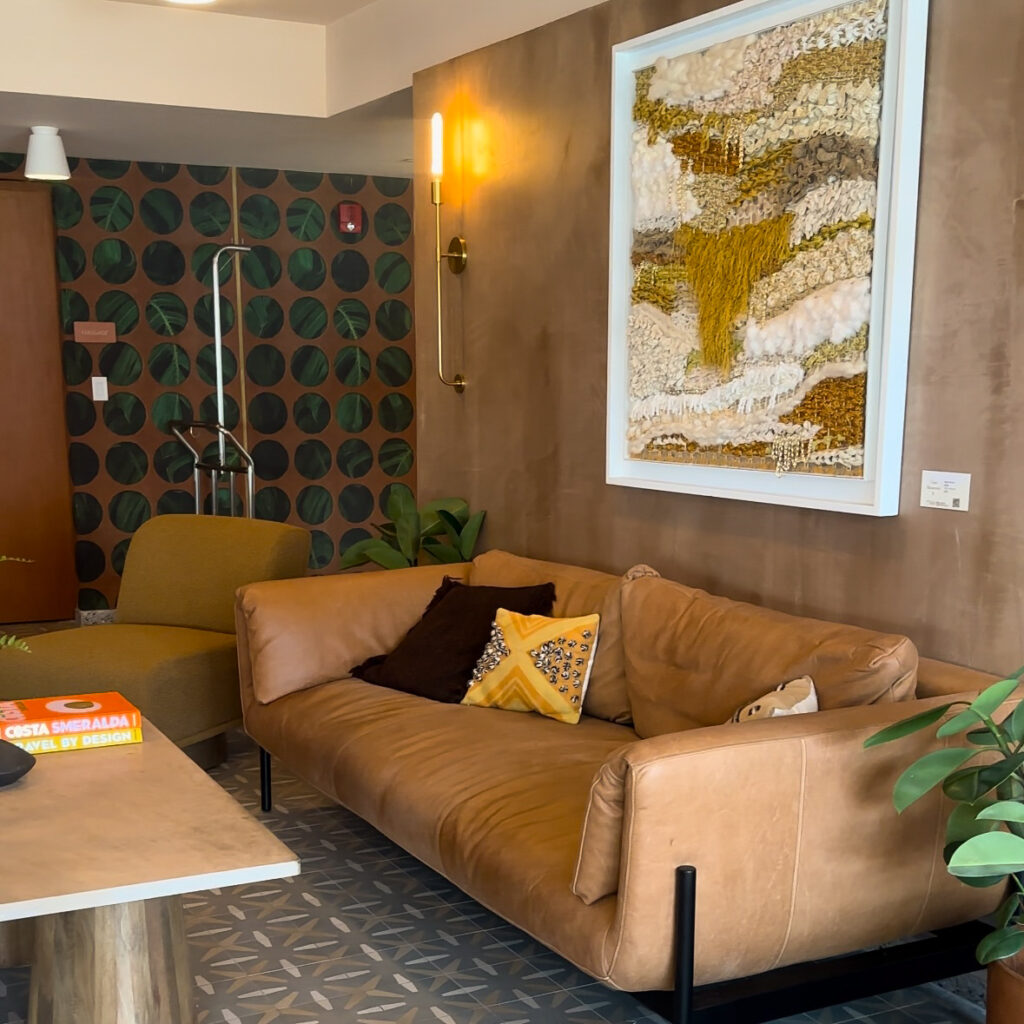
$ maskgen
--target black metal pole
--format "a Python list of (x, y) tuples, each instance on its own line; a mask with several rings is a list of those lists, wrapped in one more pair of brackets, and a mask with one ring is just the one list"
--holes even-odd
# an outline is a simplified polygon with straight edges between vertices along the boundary
[(261, 802), (261, 808), (263, 812), (270, 812), (272, 805), (272, 799), (271, 760), (269, 752), (263, 748), (259, 747), (260, 782)]
[(675, 987), (673, 997), (673, 1024), (690, 1024), (693, 1000), (695, 918), (696, 904), (696, 869), (692, 866), (678, 866), (676, 870), (676, 880), (674, 910), (675, 952)]

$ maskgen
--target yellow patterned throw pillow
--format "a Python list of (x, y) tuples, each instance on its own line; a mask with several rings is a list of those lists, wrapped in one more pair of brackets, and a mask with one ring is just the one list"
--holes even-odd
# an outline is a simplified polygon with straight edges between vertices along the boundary
[(491, 636), (474, 670), (463, 704), (525, 712), (534, 711), (567, 724), (576, 724), (579, 720), (595, 653), (600, 616), (596, 614), (575, 618), (557, 619), (539, 615), (525, 615), (499, 608), (492, 629)]

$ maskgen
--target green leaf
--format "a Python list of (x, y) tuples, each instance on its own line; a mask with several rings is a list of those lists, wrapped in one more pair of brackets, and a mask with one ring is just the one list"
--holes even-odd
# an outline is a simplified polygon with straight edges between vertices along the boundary
[(976, 835), (993, 830), (999, 826), (996, 822), (978, 819), (982, 816), (978, 813), (986, 806), (983, 802), (976, 804), (957, 804), (950, 813), (947, 823), (946, 832), (946, 843), (957, 845)]
[(995, 928), (1002, 929), (1007, 927), (1015, 916), (1020, 908), (1021, 894), (1018, 892), (1012, 892), (1002, 903), (994, 916)]
[(998, 747), (998, 738), (986, 727), (972, 731), (966, 734), (965, 739), (972, 744), (981, 747)]
[(383, 540), (374, 537), (367, 545), (366, 552), (370, 560), (386, 569), (398, 569), (410, 567), (411, 561), (401, 553), (395, 550)]
[(480, 511), (470, 518), (463, 529), (460, 544), (460, 551), (464, 560), (468, 561), (472, 559), (482, 525), (486, 516), (486, 511)]
[(1024, 839), (1003, 831), (994, 831), (975, 836), (962, 844), (953, 855), (948, 865), (949, 872), (958, 877), (977, 877), (996, 874), (1009, 874), (1024, 870)]
[(340, 567), (343, 569), (365, 564), (369, 561), (369, 557), (366, 551), (366, 547), (374, 541), (374, 538), (368, 538), (358, 541), (351, 545), (342, 552)]
[(396, 524), (404, 516), (411, 514), (418, 514), (412, 492), (406, 488), (391, 488), (387, 503), (387, 514), (390, 520)]
[(449, 512), (443, 509), (439, 509), (438, 514), (445, 532), (451, 541), (454, 548), (459, 548), (461, 539), (462, 524)]
[(15, 636), (6, 634), (0, 634), (0, 649), (7, 649), (16, 650), (25, 653), (30, 653), (30, 648), (24, 641)]
[(184, 302), (175, 294), (168, 292), (153, 294), (146, 306), (146, 316), (147, 322), (154, 333), (163, 336), (175, 336), (183, 331), (188, 319), (188, 314)]
[(1017, 822), (1024, 822), (1024, 804), (1010, 800), (1004, 800), (992, 804), (982, 809), (977, 815), (978, 820)]
[(370, 323), (370, 312), (364, 303), (358, 299), (348, 298), (342, 300), (335, 309), (333, 317), (334, 328), (343, 339), (356, 340), (361, 338), (367, 333)]
[(985, 964), (1012, 956), (1024, 948), (1024, 931), (1017, 925), (998, 929), (982, 939), (977, 946), (976, 955), (979, 963)]
[[(414, 507), (411, 511), (405, 511), (396, 520), (396, 535), (400, 550), (410, 564), (414, 564), (420, 547), (420, 518)], [(389, 515), (392, 502), (389, 499)], [(391, 497), (394, 498), (396, 492), (392, 491)]]
[(134, 207), (132, 201), (124, 191), (114, 186), (103, 186), (96, 190), (90, 200), (90, 212), (94, 222), (104, 232), (118, 232), (124, 230), (132, 221), (134, 214)]
[(429, 538), (423, 541), (423, 548), (434, 558), (440, 563), (449, 564), (454, 564), (462, 562), (463, 558), (457, 549), (434, 538)]
[(444, 528), (438, 514), (441, 509), (447, 511), (457, 519), (461, 525), (469, 519), (469, 508), (467, 502), (460, 498), (445, 498), (428, 502), (420, 511), (423, 522), (423, 530), (425, 535), (433, 536), (444, 532)]
[(323, 210), (313, 199), (301, 198), (294, 201), (287, 209), (286, 218), (287, 227), (293, 236), (302, 241), (312, 241), (318, 238), (325, 228), (325, 215)]
[(1024, 754), (1016, 754), (1008, 758), (1004, 758), (992, 764), (974, 766), (952, 773), (943, 785), (944, 791), (949, 798), (960, 802), (975, 803), (983, 796), (1010, 778), (1024, 763)]
[(973, 726), (983, 718), (990, 718), (1021, 683), (1017, 679), (1005, 679), (988, 687), (970, 704), (968, 708), (942, 725), (936, 734), (940, 738), (951, 736)]
[(947, 711), (954, 705), (950, 703), (931, 709), (892, 725), (869, 737), (864, 743), (865, 749), (905, 737), (929, 726), (940, 720)]
[(1019, 743), (1024, 741), (1024, 701), (1021, 701), (1010, 715), (1004, 726), (1007, 730), (1015, 742)]
[(906, 769), (896, 782), (893, 793), (893, 801), (897, 811), (901, 812), (944, 780), (954, 771), (979, 752), (975, 749), (958, 747), (934, 751), (917, 760)]

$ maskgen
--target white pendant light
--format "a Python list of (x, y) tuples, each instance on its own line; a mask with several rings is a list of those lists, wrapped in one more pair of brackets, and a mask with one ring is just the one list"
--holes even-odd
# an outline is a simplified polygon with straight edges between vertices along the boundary
[(62, 141), (55, 126), (33, 126), (28, 144), (25, 172), (25, 177), (33, 180), (54, 181), (67, 180), (71, 176)]

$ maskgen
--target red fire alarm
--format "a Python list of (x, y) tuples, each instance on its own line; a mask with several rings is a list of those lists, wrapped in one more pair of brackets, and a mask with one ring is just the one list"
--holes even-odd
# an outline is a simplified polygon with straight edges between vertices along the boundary
[(363, 209), (359, 203), (340, 203), (338, 207), (339, 219), (339, 228), (342, 233), (355, 234), (361, 233), (363, 224)]

